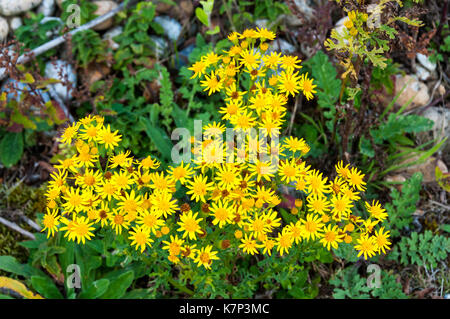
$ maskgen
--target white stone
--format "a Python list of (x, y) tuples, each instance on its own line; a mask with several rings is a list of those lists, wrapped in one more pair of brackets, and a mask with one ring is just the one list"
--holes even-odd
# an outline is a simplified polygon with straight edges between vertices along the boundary
[(7, 39), (8, 34), (9, 30), (9, 28), (7, 20), (2, 17), (0, 17), (0, 42), (2, 42)]
[(275, 51), (281, 51), (285, 54), (291, 54), (295, 52), (296, 51), (295, 46), (292, 45), (285, 40), (281, 38), (280, 38), (273, 41), (271, 46), (268, 51), (270, 52)]
[(123, 28), (122, 26), (118, 26), (114, 28), (113, 28), (105, 33), (103, 37), (104, 40), (108, 41), (108, 45), (114, 50), (116, 50), (119, 48), (119, 44), (114, 41), (113, 38), (119, 35), (123, 32)]
[(417, 72), (416, 73), (417, 77), (421, 80), (424, 81), (428, 80), (431, 76), (431, 74), (428, 70), (424, 68), (419, 65), (417, 65), (416, 68)]
[(0, 0), (0, 14), (4, 15), (5, 16), (11, 16), (19, 14), (30, 10), (34, 8), (39, 5), (42, 1), (43, 0)]
[[(117, 8), (118, 4), (113, 1), (93, 1), (94, 4), (98, 7), (94, 14), (101, 16), (116, 8)], [(93, 29), (97, 31), (105, 30), (111, 27), (113, 23), (113, 18), (110, 18), (104, 22), (94, 27)]]
[(168, 47), (168, 45), (167, 43), (163, 38), (155, 36), (150, 36), (150, 37), (153, 41), (155, 44), (155, 46), (154, 51), (157, 56), (163, 56)]
[(10, 27), (11, 34), (12, 33), (23, 25), (22, 20), (20, 17), (14, 17), (9, 21)]
[(430, 71), (435, 71), (437, 66), (436, 63), (431, 62), (427, 56), (423, 54), (419, 53), (418, 52), (416, 56), (420, 64)]
[(52, 16), (55, 10), (55, 0), (43, 0), (41, 5), (39, 7), (37, 12), (42, 14), (47, 17), (50, 16)]
[(396, 105), (401, 106), (405, 105), (411, 98), (412, 100), (411, 104), (406, 108), (408, 109), (423, 106), (429, 101), (430, 97), (427, 86), (422, 82), (418, 80), (416, 76), (412, 75), (407, 75), (403, 76), (397, 74), (395, 84), (395, 95), (399, 94), (401, 90), (405, 87), (405, 88), (401, 93), (396, 101)]
[(270, 22), (266, 19), (259, 19), (255, 21), (255, 25), (259, 28), (268, 28), (268, 23)]
[(164, 30), (164, 34), (172, 41), (176, 41), (181, 33), (182, 27), (180, 23), (174, 19), (167, 16), (158, 16), (154, 18), (154, 21), (160, 25)]
[(444, 144), (441, 149), (443, 154), (448, 154), (450, 157), (450, 109), (439, 107), (430, 107), (425, 110), (422, 115), (423, 116), (433, 121), (434, 123), (432, 130), (432, 136), (428, 136), (428, 138), (425, 138), (425, 141), (430, 141), (428, 140), (434, 139), (438, 142), (445, 138), (448, 138)]
[[(45, 69), (45, 76), (48, 78), (56, 79), (60, 81), (65, 81), (67, 77), (67, 80), (73, 85), (71, 86), (76, 86), (77, 78), (75, 73), (71, 65), (65, 61), (59, 60), (47, 63)], [(72, 98), (72, 89), (66, 86), (61, 83), (52, 84), (52, 85), (58, 95), (61, 99), (66, 100)]]

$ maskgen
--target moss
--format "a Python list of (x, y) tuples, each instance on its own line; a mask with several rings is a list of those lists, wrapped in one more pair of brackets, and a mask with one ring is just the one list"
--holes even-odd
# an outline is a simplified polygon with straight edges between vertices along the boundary
[[(18, 185), (8, 196), (8, 190), (15, 186), (3, 184), (0, 188), (0, 215), (7, 216), (8, 212), (13, 212), (16, 210), (20, 210), (29, 218), (36, 221), (36, 213), (40, 213), (44, 212), (46, 203), (45, 196), (44, 187), (42, 186), (38, 188), (29, 186), (22, 184)], [(21, 235), (5, 226), (0, 224), (0, 255), (9, 255), (14, 257), (19, 261), (25, 263), (28, 258), (28, 250), (25, 248), (19, 245), (20, 241), (28, 240)], [(14, 220), (17, 223), (24, 229), (30, 232), (36, 232), (28, 224)], [(11, 275), (0, 270), (0, 276)]]

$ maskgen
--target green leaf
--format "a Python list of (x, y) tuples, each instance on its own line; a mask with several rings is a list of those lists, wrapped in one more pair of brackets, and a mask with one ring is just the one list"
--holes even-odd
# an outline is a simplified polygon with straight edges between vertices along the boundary
[(22, 264), (17, 261), (14, 257), (10, 256), (0, 256), (0, 270), (2, 270), (8, 272), (25, 277), (27, 278), (32, 276), (33, 275), (39, 275), (43, 274), (42, 271), (32, 267), (27, 264)]
[(145, 131), (149, 137), (155, 145), (163, 157), (170, 160), (171, 153), (173, 146), (172, 142), (164, 131), (159, 127), (152, 125), (149, 119), (144, 118), (140, 118), (140, 122), (144, 125)]
[(209, 27), (209, 20), (208, 16), (204, 11), (202, 8), (197, 7), (195, 11), (195, 13), (197, 17), (200, 21), (203, 24), (207, 27)]
[(32, 276), (31, 278), (31, 282), (34, 289), (40, 294), (44, 297), (50, 299), (62, 299), (63, 297), (59, 290), (57, 288), (54, 283), (51, 279), (47, 277), (37, 276)]
[(0, 143), (0, 160), (3, 164), (5, 166), (9, 168), (15, 164), (19, 161), (23, 153), (24, 144), (23, 143), (23, 137), (22, 133), (6, 132), (2, 139)]
[(444, 231), (448, 233), (450, 233), (450, 224), (443, 224), (439, 226), (441, 227), (440, 228)]
[(91, 287), (85, 291), (84, 291), (77, 297), (80, 299), (96, 299), (100, 296), (104, 294), (107, 290), (111, 282), (107, 279), (101, 279), (92, 283)]
[(134, 273), (133, 271), (129, 271), (117, 277), (116, 279), (112, 280), (107, 290), (104, 294), (99, 297), (102, 299), (118, 299), (122, 297), (126, 292), (126, 291), (131, 285), (133, 281), (134, 277)]

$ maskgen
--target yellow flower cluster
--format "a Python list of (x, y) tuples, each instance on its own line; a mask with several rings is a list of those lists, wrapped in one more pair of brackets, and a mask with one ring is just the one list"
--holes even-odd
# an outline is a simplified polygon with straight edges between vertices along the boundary
[[(104, 125), (102, 116), (89, 116), (66, 128), (61, 137), (62, 143), (75, 145), (78, 153), (57, 164), (47, 191), (47, 213), (42, 221), (49, 237), (62, 230), (67, 239), (82, 243), (93, 238), (97, 228), (109, 228), (118, 235), (125, 234), (131, 246), (143, 253), (149, 248), (167, 250), (169, 260), (174, 263), (193, 262), (210, 270), (213, 260), (219, 259), (219, 249), (233, 251), (238, 247), (246, 254), (271, 254), (275, 249), (281, 256), (304, 241), (320, 241), (326, 249), (337, 248), (340, 243), (356, 242), (355, 249), (366, 258), (389, 249), (389, 235), (380, 224), (388, 216), (378, 202), (365, 203), (366, 212), (355, 213), (355, 205), (365, 188), (364, 175), (357, 169), (341, 162), (336, 165), (336, 178), (330, 180), (317, 170), (310, 168), (302, 158), (310, 149), (305, 140), (294, 137), (284, 138), (278, 146), (278, 133), (274, 133), (281, 125), (289, 95), (295, 95), (294, 87), (308, 94), (304, 83), (309, 79), (297, 75), (299, 61), (291, 57), (281, 57), (276, 53), (260, 57), (266, 40), (273, 40), (275, 34), (263, 29), (245, 31), (241, 34), (233, 33), (229, 37), (236, 45), (225, 55), (208, 54), (193, 66), (194, 76), (202, 76), (209, 67), (215, 69), (202, 81), (210, 93), (223, 92), (226, 106), (220, 110), (236, 132), (246, 132), (251, 128), (264, 128), (268, 132), (259, 138), (246, 135), (242, 148), (222, 142), (222, 136), (226, 128), (223, 123), (213, 123), (203, 127), (203, 139), (192, 138), (194, 161), (171, 166), (166, 170), (158, 170), (160, 163), (150, 156), (136, 160), (129, 151), (117, 151), (121, 136)], [(289, 207), (293, 221), (289, 222), (282, 218), (283, 192), (289, 188), (298, 195), (297, 201)], [(242, 91), (239, 82), (243, 73), (249, 73), (251, 91)], [(261, 72), (267, 75), (272, 71), (267, 88)], [(284, 70), (276, 74), (279, 63)], [(236, 160), (228, 162), (231, 153)], [(259, 51), (254, 48), (259, 38)], [(252, 80), (252, 72), (260, 72)], [(267, 125), (273, 120), (277, 125)], [(234, 113), (230, 105), (236, 106)], [(286, 85), (291, 80), (292, 86)], [(266, 154), (267, 160), (261, 159)]]

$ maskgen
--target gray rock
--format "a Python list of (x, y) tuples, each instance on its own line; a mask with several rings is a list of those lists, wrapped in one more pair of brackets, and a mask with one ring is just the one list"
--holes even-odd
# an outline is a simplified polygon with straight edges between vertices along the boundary
[[(397, 74), (395, 84), (395, 96), (401, 92), (396, 102), (396, 105), (401, 106), (405, 105), (411, 98), (413, 100), (407, 109), (411, 109), (417, 107), (424, 106), (429, 101), (430, 97), (429, 93), (428, 88), (424, 83), (418, 80), (416, 76), (412, 75), (407, 75), (403, 76)], [(401, 93), (404, 86), (405, 88)]]
[[(14, 99), (19, 102), (22, 94), (22, 91), (26, 91), (30, 90), (30, 87), (26, 84), (17, 81), (13, 79), (9, 78), (9, 79), (5, 81), (1, 88), (0, 92), (7, 92), (7, 99), (8, 101)], [(45, 103), (49, 101), (50, 101), (50, 97), (48, 93), (43, 91), (39, 89), (37, 89), (37, 91), (42, 97)], [(9, 93), (11, 87), (14, 88), (17, 92), (17, 96), (13, 93)]]
[[(93, 1), (94, 4), (98, 7), (96, 11), (94, 13), (99, 16), (103, 15), (116, 8), (117, 8), (118, 4), (113, 1)], [(112, 18), (111, 18), (94, 27), (93, 29), (97, 31), (105, 30), (111, 27), (113, 24), (114, 19)]]
[(178, 38), (181, 32), (182, 28), (181, 24), (176, 20), (167, 16), (158, 16), (154, 18), (154, 21), (160, 25), (164, 30), (164, 34), (172, 41), (176, 41)]
[(47, 17), (52, 16), (55, 10), (55, 0), (43, 0), (41, 5), (39, 7), (37, 12), (42, 14)]
[(108, 31), (104, 34), (103, 39), (108, 41), (108, 46), (112, 48), (113, 50), (117, 50), (119, 48), (119, 44), (118, 44), (112, 39), (115, 37), (119, 35), (123, 32), (123, 28), (122, 26), (118, 26)]
[[(77, 77), (71, 65), (65, 61), (59, 60), (55, 60), (57, 61), (47, 63), (45, 69), (45, 76), (48, 78), (56, 79), (61, 81), (65, 81), (66, 77), (69, 82), (74, 86), (76, 85), (77, 81)], [(61, 83), (51, 84), (55, 91), (61, 99), (65, 100), (73, 98), (72, 93), (72, 88), (65, 86)]]
[(426, 56), (426, 55), (419, 53), (417, 53), (416, 57), (420, 64), (430, 71), (435, 71), (437, 66), (436, 63), (430, 61), (429, 57)]
[(443, 139), (447, 137), (447, 139), (441, 149), (443, 154), (447, 154), (450, 155), (450, 109), (438, 107), (430, 107), (425, 110), (422, 115), (423, 116), (433, 121), (434, 123), (432, 130), (432, 136), (427, 135), (426, 137), (423, 137), (425, 135), (421, 135), (424, 140), (425, 142), (435, 138), (439, 142)]
[(285, 40), (281, 38), (278, 38), (272, 42), (272, 45), (270, 46), (268, 51), (270, 52), (275, 51), (279, 52), (280, 51), (285, 54), (291, 54), (295, 52), (296, 50), (295, 46), (292, 45)]
[(1, 14), (5, 16), (12, 16), (17, 15), (26, 11), (28, 11), (34, 8), (39, 5), (42, 1), (43, 0), (0, 0), (0, 14)]
[(7, 39), (8, 34), (9, 30), (9, 28), (7, 20), (0, 16), (0, 42), (2, 42)]

